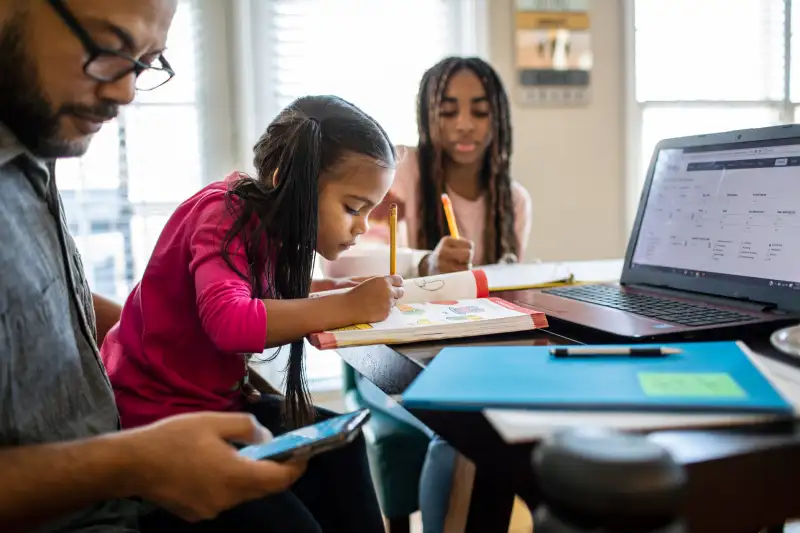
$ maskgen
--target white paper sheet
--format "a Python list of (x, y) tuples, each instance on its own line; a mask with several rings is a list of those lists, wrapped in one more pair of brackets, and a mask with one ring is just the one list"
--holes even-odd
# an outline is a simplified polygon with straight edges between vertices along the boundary
[[(766, 415), (706, 414), (623, 412), (569, 411), (550, 411), (486, 409), (484, 415), (504, 440), (509, 443), (531, 442), (545, 438), (558, 430), (570, 427), (600, 426), (625, 431), (649, 431), (667, 429), (736, 426), (767, 422), (778, 418)], [(795, 409), (795, 413), (800, 417), (800, 369), (759, 355), (753, 352), (742, 342), (740, 346), (773, 385)]]

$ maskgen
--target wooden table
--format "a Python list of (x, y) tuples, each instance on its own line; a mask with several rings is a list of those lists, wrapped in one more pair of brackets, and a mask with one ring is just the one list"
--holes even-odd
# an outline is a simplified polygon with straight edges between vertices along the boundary
[[(652, 432), (650, 438), (667, 448), (688, 473), (686, 518), (692, 531), (729, 533), (758, 531), (800, 515), (800, 424), (785, 423), (747, 427), (743, 429)], [(540, 503), (531, 466), (533, 443), (509, 445), (502, 440), (480, 412), (459, 412), (412, 411), (420, 420), (476, 464), (476, 472), (467, 526), (469, 532), (501, 532), (507, 530), (515, 493), (533, 509)], [(568, 336), (549, 331), (531, 332), (463, 341), (410, 345), (393, 347), (384, 345), (337, 350), (344, 360), (388, 395), (400, 395), (443, 347), (461, 345), (543, 345), (598, 342), (585, 333), (579, 339), (573, 332)], [(760, 353), (791, 362), (769, 346), (765, 339), (745, 339), (752, 348)], [(510, 293), (501, 296), (513, 300), (517, 295)]]

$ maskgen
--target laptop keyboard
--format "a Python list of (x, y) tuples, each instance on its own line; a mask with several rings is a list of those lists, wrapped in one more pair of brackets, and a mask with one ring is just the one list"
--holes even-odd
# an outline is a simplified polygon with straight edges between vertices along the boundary
[(575, 287), (561, 287), (546, 289), (541, 292), (570, 299), (620, 310), (657, 320), (693, 327), (719, 325), (729, 323), (755, 320), (752, 316), (703, 306), (690, 304), (643, 294), (624, 292), (620, 287), (600, 285), (586, 285)]

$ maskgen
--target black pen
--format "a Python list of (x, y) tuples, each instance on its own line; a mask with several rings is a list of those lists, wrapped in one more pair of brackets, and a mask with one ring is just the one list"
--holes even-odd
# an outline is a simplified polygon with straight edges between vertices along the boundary
[(566, 358), (569, 357), (592, 357), (615, 356), (644, 357), (665, 357), (671, 355), (676, 355), (683, 352), (679, 349), (674, 348), (622, 347), (597, 347), (585, 346), (587, 347), (563, 348), (554, 348), (550, 350), (551, 354), (556, 357)]

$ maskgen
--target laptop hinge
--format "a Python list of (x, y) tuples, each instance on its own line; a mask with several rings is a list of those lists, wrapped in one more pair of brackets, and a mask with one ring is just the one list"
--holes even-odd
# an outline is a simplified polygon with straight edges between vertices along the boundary
[(699, 303), (713, 304), (734, 307), (753, 312), (780, 314), (785, 314), (783, 311), (779, 310), (775, 304), (750, 300), (746, 298), (732, 298), (691, 291), (680, 290), (680, 291), (659, 286), (644, 284), (632, 284), (626, 286), (644, 289), (653, 292), (661, 293), (667, 296), (675, 297), (697, 301)]

